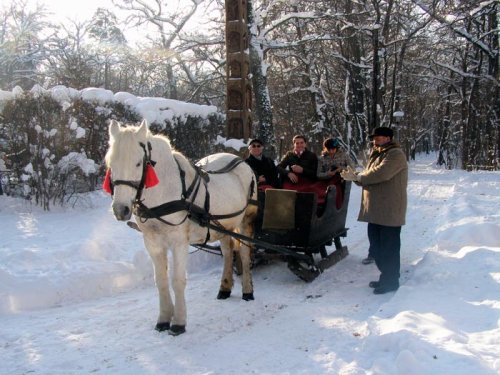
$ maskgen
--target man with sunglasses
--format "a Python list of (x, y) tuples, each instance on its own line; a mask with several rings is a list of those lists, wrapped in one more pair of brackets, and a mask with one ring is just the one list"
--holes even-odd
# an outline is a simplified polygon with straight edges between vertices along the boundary
[(272, 160), (264, 155), (263, 154), (264, 146), (262, 141), (258, 139), (252, 139), (249, 144), (248, 148), (249, 152), (249, 157), (245, 160), (250, 166), (256, 175), (259, 187), (259, 188), (263, 188), (264, 186), (271, 187), (278, 187), (278, 172), (277, 168)]

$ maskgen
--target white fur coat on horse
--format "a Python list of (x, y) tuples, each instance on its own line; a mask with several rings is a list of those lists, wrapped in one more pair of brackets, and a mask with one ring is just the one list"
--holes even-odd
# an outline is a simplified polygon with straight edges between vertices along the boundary
[[(256, 215), (257, 207), (249, 202), (256, 199), (256, 184), (254, 174), (249, 166), (234, 155), (225, 153), (216, 154), (203, 158), (203, 166), (194, 166), (180, 153), (173, 151), (166, 137), (151, 134), (145, 121), (139, 127), (123, 126), (113, 120), (109, 126), (110, 146), (105, 159), (108, 167), (104, 188), (113, 194), (112, 210), (117, 220), (128, 220), (134, 214), (138, 226), (143, 234), (145, 245), (154, 265), (155, 279), (159, 294), (159, 315), (156, 326), (159, 331), (168, 330), (170, 334), (175, 335), (185, 332), (186, 318), (185, 288), (186, 284), (186, 267), (189, 245), (219, 240), (224, 258), (223, 272), (218, 299), (229, 298), (233, 284), (233, 256), (232, 241), (229, 235), (207, 228), (205, 224), (231, 231), (237, 231), (249, 237), (253, 237), (253, 221)], [(242, 265), (242, 293), (245, 300), (253, 300), (253, 288), (250, 270), (250, 247), (243, 243), (239, 248)], [(172, 251), (173, 267), (171, 274), (174, 302), (171, 297), (168, 274), (167, 250)]]

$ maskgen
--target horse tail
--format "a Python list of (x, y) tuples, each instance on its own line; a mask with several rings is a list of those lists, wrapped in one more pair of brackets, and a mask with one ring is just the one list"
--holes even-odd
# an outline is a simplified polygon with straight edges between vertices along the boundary
[(256, 186), (257, 184), (255, 174), (253, 174), (250, 186), (249, 193), (249, 199), (255, 199), (256, 197)]

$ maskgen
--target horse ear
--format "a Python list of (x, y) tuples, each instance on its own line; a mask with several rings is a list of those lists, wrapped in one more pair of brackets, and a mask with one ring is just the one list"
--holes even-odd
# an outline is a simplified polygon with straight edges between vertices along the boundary
[(113, 138), (118, 134), (120, 130), (120, 126), (118, 122), (117, 121), (113, 119), (110, 123), (109, 130), (110, 137)]
[(146, 120), (144, 119), (141, 123), (141, 124), (138, 130), (138, 134), (145, 139), (148, 131), (148, 124)]

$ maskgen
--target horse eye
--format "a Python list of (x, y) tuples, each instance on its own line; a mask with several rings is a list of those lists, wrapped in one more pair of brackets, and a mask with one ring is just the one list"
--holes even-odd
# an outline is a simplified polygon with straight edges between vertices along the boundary
[(136, 165), (136, 167), (140, 167), (141, 166), (141, 162), (138, 162)]

